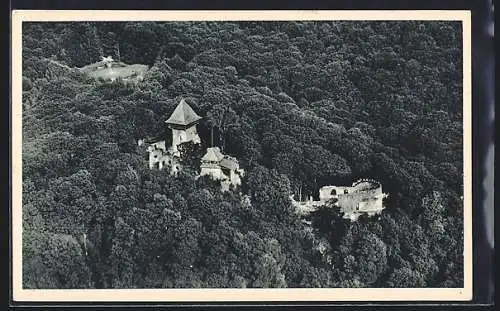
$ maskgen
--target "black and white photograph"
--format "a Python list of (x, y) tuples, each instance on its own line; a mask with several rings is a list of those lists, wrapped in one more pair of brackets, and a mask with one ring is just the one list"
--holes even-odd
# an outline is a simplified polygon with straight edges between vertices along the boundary
[(19, 229), (19, 277), (22, 290), (221, 289), (406, 289), (449, 290), (470, 297), (470, 192), (470, 147), (467, 109), (470, 62), (464, 34), (467, 30), (464, 17), (409, 19), (402, 13), (387, 19), (291, 19), (261, 20), (208, 18), (204, 20), (50, 20), (21, 22), (19, 82), (19, 166), (20, 182)]

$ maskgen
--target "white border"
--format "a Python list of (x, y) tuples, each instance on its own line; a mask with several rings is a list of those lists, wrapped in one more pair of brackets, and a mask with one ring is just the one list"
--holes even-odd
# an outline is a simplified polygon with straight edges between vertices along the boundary
[[(12, 178), (12, 287), (14, 301), (43, 301), (70, 302), (81, 301), (102, 302), (109, 301), (132, 302), (144, 301), (161, 302), (287, 301), (446, 301), (464, 301), (472, 299), (472, 150), (471, 117), (471, 11), (310, 11), (166, 11), (63, 10), (59, 11), (39, 10), (13, 10), (12, 15)], [(332, 289), (298, 289), (294, 288), (284, 289), (151, 289), (101, 290), (96, 289), (76, 290), (30, 290), (22, 289), (22, 119), (22, 51), (22, 22), (31, 21), (147, 21), (240, 21), (329, 20), (434, 20), (461, 21), (463, 26), (463, 58), (464, 174), (464, 288), (424, 288), (412, 289), (404, 288), (384, 289), (380, 288)]]

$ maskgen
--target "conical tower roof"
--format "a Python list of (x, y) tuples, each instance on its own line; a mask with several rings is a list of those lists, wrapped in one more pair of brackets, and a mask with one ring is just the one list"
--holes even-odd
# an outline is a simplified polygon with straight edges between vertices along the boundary
[(217, 147), (210, 147), (212, 148), (207, 148), (207, 152), (206, 153), (201, 159), (202, 161), (213, 162), (217, 162), (221, 161), (224, 157), (219, 148)]
[(188, 105), (184, 99), (182, 99), (173, 112), (169, 119), (165, 121), (168, 124), (178, 125), (182, 126), (186, 126), (196, 122), (202, 118)]

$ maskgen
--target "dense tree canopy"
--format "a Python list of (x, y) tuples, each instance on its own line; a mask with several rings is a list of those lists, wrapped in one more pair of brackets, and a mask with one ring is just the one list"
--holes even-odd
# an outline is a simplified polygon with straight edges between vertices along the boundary
[[(317, 22), (47, 23), (23, 23), (23, 283), (25, 288), (278, 287), (461, 287), (463, 282), (462, 145), (461, 29), (459, 22), (376, 22)], [(148, 169), (146, 152), (136, 141), (166, 134), (164, 121), (183, 97), (203, 119), (198, 128), (204, 148), (212, 144), (237, 157), (246, 172), (240, 192), (220, 192), (217, 183), (205, 178), (196, 179), (200, 150), (188, 145), (181, 148), (186, 155), (184, 169), (176, 176)], [(362, 217), (353, 224), (328, 207), (309, 215), (310, 226), (295, 215), (289, 197), (305, 199), (317, 195), (319, 187), (328, 184), (348, 184), (358, 178), (376, 178), (390, 195), (381, 217)], [(103, 83), (85, 78), (76, 69), (109, 55), (128, 64), (145, 64), (151, 67), (140, 84)]]

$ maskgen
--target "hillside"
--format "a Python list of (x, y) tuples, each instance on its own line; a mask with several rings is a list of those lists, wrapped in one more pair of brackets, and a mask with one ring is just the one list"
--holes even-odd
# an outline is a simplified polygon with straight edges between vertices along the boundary
[[(459, 22), (403, 22), (365, 22), (115, 23), (23, 23), (23, 286), (29, 288), (260, 287), (459, 287), (463, 286), (462, 117), (461, 29)], [(197, 128), (205, 148), (210, 140), (210, 127), (215, 127), (214, 142), (239, 159), (246, 172), (242, 190), (250, 195), (250, 203), (236, 193), (221, 193), (215, 184), (205, 179), (195, 180), (195, 169), (186, 169), (176, 177), (148, 169), (146, 154), (136, 145), (138, 140), (165, 132), (165, 121), (182, 98), (204, 119)], [(352, 223), (327, 208), (310, 216), (312, 227), (306, 225), (294, 214), (289, 195), (315, 196), (322, 185), (349, 184), (360, 178), (376, 178), (390, 195), (381, 218), (362, 218)], [(127, 85), (89, 80), (67, 68), (81, 67), (96, 62), (104, 54), (124, 63), (150, 66), (141, 84)], [(50, 58), (61, 66), (48, 65)]]

